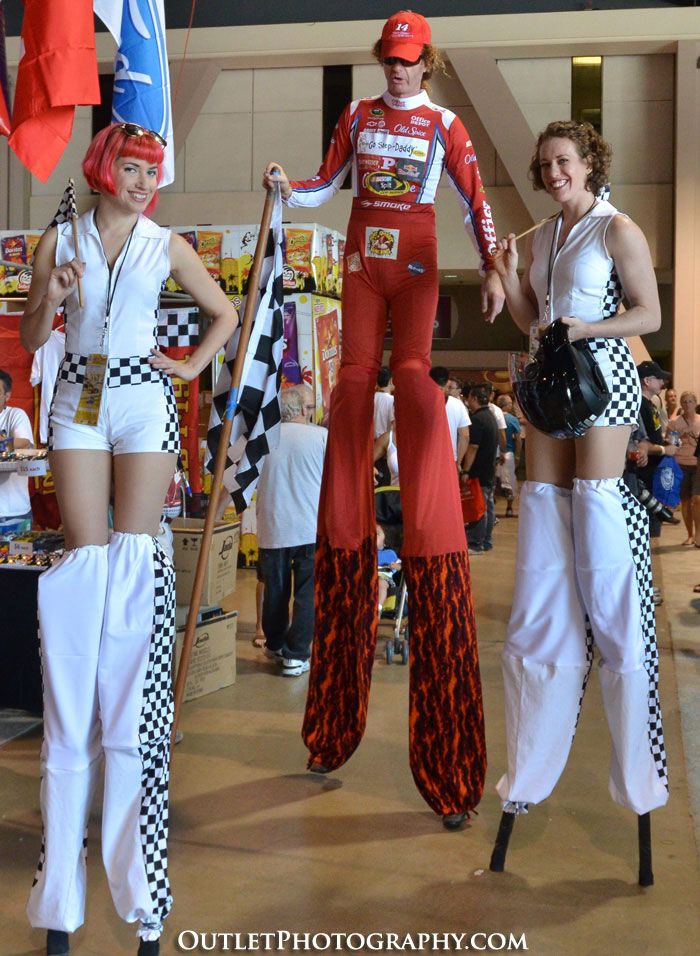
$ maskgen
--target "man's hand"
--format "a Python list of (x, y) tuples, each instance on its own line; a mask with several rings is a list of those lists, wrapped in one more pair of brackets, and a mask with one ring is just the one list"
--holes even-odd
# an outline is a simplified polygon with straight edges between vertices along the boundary
[(489, 270), (483, 280), (481, 289), (482, 311), (485, 321), (489, 323), (493, 323), (496, 317), (501, 311), (504, 304), (505, 298), (500, 278), (498, 274), (495, 270)]

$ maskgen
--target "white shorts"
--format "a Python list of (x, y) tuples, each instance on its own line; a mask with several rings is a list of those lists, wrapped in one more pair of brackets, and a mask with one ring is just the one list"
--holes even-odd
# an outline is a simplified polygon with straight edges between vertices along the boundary
[(109, 359), (97, 426), (77, 424), (73, 421), (78, 406), (88, 357), (68, 352), (59, 369), (50, 412), (48, 446), (50, 451), (73, 449), (110, 451), (113, 455), (146, 452), (179, 453), (179, 425), (175, 396), (170, 378), (150, 365), (147, 358), (135, 357)]

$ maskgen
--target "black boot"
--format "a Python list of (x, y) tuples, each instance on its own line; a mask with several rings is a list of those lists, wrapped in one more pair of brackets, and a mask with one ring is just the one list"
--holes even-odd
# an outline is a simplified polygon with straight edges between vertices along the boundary
[(47, 936), (46, 950), (47, 956), (68, 956), (70, 951), (69, 940), (69, 934), (64, 931), (48, 929)]

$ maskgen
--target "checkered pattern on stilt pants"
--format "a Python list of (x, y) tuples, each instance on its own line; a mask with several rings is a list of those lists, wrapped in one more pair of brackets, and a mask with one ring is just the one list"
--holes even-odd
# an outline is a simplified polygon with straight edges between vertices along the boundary
[(153, 631), (144, 691), (144, 699), (139, 728), (140, 750), (143, 766), (142, 774), (141, 835), (147, 879), (154, 904), (153, 915), (161, 919), (169, 912), (172, 902), (167, 872), (168, 796), (170, 738), (173, 715), (173, 703), (171, 673), (173, 644), (175, 635), (175, 573), (170, 559), (154, 538), (154, 553), (155, 591)]
[(631, 549), (635, 565), (641, 605), (641, 620), (645, 649), (645, 666), (649, 681), (649, 719), (648, 730), (651, 751), (660, 780), (668, 787), (665, 749), (662, 726), (662, 718), (658, 690), (659, 666), (653, 598), (651, 563), (649, 539), (648, 513), (631, 492), (621, 477), (618, 484), (629, 533)]
[(594, 639), (590, 619), (586, 613), (585, 620), (586, 661), (587, 665), (587, 669), (582, 682), (581, 693), (579, 700), (576, 721), (574, 727), (574, 735), (579, 722), (584, 698), (594, 659)]

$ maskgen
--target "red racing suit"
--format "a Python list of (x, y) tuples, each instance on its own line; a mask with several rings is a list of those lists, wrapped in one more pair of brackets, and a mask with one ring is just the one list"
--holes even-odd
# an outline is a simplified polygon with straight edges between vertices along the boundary
[(393, 334), (391, 366), (395, 389), (396, 429), (404, 529), (402, 560), (408, 577), (411, 614), (411, 766), (418, 789), (437, 813), (471, 810), (480, 799), (485, 769), (482, 706), (465, 537), (456, 471), (442, 393), (428, 375), (438, 292), (437, 248), (433, 204), (443, 168), (457, 194), (468, 231), (481, 258), (482, 271), (491, 267), (495, 233), (469, 134), (455, 114), (431, 103), (425, 90), (403, 101), (390, 95), (353, 102), (343, 112), (318, 175), (309, 180), (293, 181), (289, 207), (315, 206), (333, 197), (353, 164), (354, 198), (346, 243), (343, 279), (343, 329), (341, 371), (331, 402), (329, 434), (319, 512), (316, 572), (316, 625), (303, 736), (314, 761), (332, 770), (349, 759), (364, 731), (377, 624), (375, 513), (373, 495), (373, 397), (390, 309)]
[(346, 107), (335, 128), (328, 152), (316, 176), (308, 180), (292, 181), (293, 195), (286, 202), (291, 207), (317, 206), (333, 197), (340, 189), (352, 162), (353, 172), (353, 218), (362, 211), (423, 214), (433, 205), (438, 186), (444, 169), (458, 198), (467, 229), (485, 269), (492, 268), (492, 251), (497, 238), (479, 172), (473, 145), (465, 127), (454, 113), (432, 103), (425, 89), (415, 96), (399, 100), (387, 92), (380, 97), (354, 101)]

